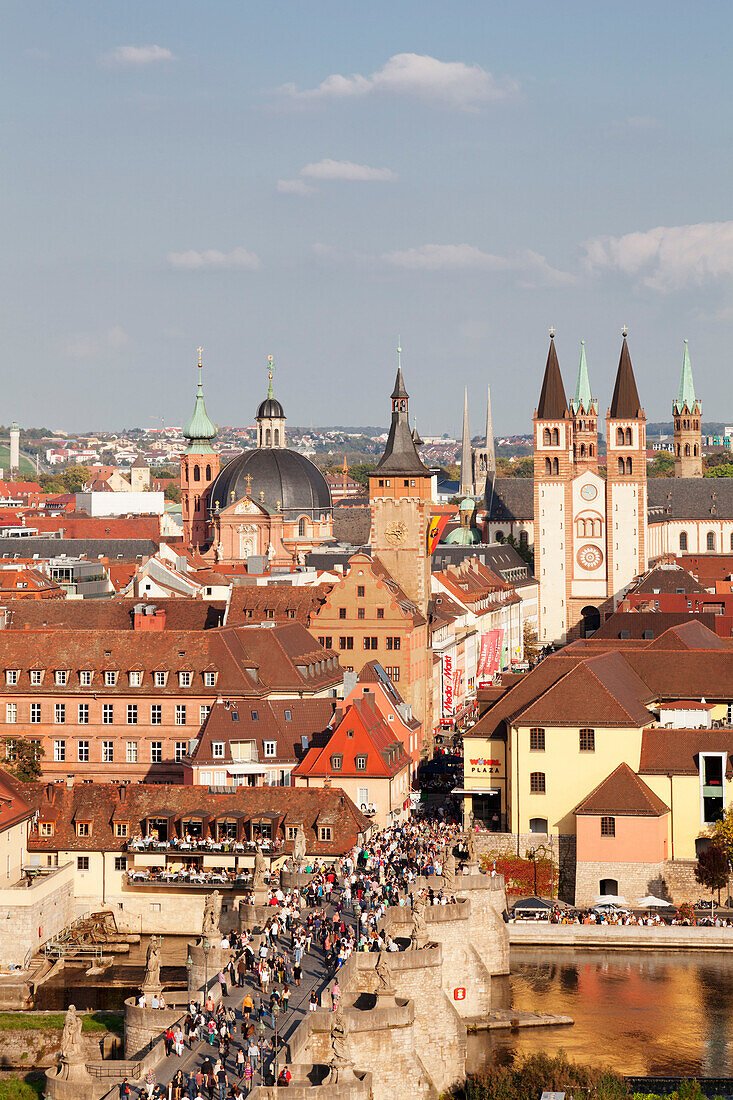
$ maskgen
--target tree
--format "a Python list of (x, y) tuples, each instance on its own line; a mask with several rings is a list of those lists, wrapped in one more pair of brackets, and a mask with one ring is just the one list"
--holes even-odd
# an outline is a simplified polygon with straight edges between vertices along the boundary
[(534, 474), (534, 458), (529, 456), (518, 458), (513, 461), (503, 458), (497, 459), (497, 475), (501, 477), (520, 478), (532, 478)]
[(358, 463), (348, 467), (348, 473), (351, 478), (365, 487), (368, 487), (369, 474), (376, 469), (376, 465), (372, 463)]
[(713, 829), (713, 844), (723, 850), (727, 858), (729, 864), (733, 864), (733, 807), (728, 807), (721, 816), (715, 823)]
[(40, 743), (26, 740), (22, 738), (9, 738), (4, 738), (6, 767), (17, 779), (23, 782), (35, 782), (40, 778), (42, 771), (40, 760), (45, 754)]
[(647, 465), (647, 476), (655, 478), (668, 477), (673, 477), (674, 473), (674, 456), (668, 452), (662, 451), (656, 453), (652, 462)]
[(171, 482), (166, 487), (164, 491), (164, 499), (170, 501), (177, 503), (181, 503), (181, 489), (175, 482)]
[(695, 877), (698, 882), (712, 891), (718, 890), (718, 902), (720, 902), (720, 890), (728, 883), (729, 861), (726, 852), (720, 845), (713, 842), (704, 850), (700, 853), (695, 870)]
[(539, 651), (537, 643), (538, 641), (537, 633), (532, 628), (530, 622), (525, 622), (523, 629), (523, 645), (524, 659), (530, 662), (535, 659)]
[(733, 464), (729, 462), (715, 465), (715, 466), (705, 469), (703, 477), (707, 478), (726, 478), (733, 477)]
[(518, 554), (530, 567), (534, 568), (534, 550), (526, 543), (518, 542), (512, 533), (505, 539), (506, 543), (515, 549)]

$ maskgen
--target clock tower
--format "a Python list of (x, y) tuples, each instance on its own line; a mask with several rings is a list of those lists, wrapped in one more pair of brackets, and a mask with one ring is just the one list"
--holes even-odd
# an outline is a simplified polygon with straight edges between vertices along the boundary
[(395, 385), (391, 398), (392, 410), (390, 431), (384, 452), (375, 471), (368, 477), (371, 515), (371, 550), (427, 620), (431, 588), (431, 563), (427, 540), (432, 492), (432, 474), (420, 459), (409, 425), (408, 413), (409, 397), (404, 384), (401, 368), (401, 348), (398, 347), (398, 367)]

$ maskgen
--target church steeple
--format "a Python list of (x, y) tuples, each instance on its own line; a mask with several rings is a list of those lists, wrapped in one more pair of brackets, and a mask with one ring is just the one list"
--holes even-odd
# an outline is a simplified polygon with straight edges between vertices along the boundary
[(624, 328), (622, 347), (611, 404), (609, 411), (609, 417), (616, 419), (636, 419), (644, 416), (639, 397), (627, 342), (625, 329)]
[(257, 445), (259, 449), (266, 448), (281, 449), (285, 448), (285, 422), (286, 418), (282, 404), (274, 396), (272, 380), (275, 368), (273, 355), (267, 357), (268, 377), (268, 390), (267, 397), (260, 404), (255, 418), (257, 423)]
[(577, 473), (587, 469), (597, 472), (597, 425), (598, 403), (592, 395), (585, 352), (585, 342), (581, 340), (581, 350), (577, 382), (574, 396), (571, 400), (570, 407), (573, 417), (573, 455)]
[(581, 350), (577, 382), (574, 396), (570, 403), (571, 409), (576, 415), (581, 410), (587, 414), (593, 405), (597, 414), (597, 403), (592, 396), (587, 365), (585, 347), (585, 341), (581, 339)]
[(468, 407), (467, 386), (464, 390), (464, 405), (462, 431), (460, 486), (460, 496), (465, 497), (471, 496), (474, 491), (472, 468), (472, 457)]
[(202, 380), (202, 353), (203, 349), (198, 347), (198, 383), (194, 411), (190, 419), (182, 430), (183, 437), (189, 441), (186, 453), (195, 454), (214, 453), (210, 442), (217, 436), (217, 428), (207, 414), (204, 399)]
[(685, 340), (682, 369), (678, 394), (672, 405), (672, 411), (674, 426), (674, 476), (681, 478), (699, 478), (703, 476), (702, 461), (701, 428), (702, 405), (695, 392), (687, 340)]
[(685, 408), (689, 411), (693, 410), (697, 402), (688, 348), (688, 342), (685, 338), (683, 361), (680, 382), (677, 398), (673, 405), (673, 412), (682, 412)]
[(554, 330), (551, 330), (550, 344), (540, 396), (536, 412), (536, 419), (542, 420), (547, 419), (553, 420), (566, 417), (568, 413), (568, 405), (556, 352), (554, 336)]
[(409, 397), (403, 379), (401, 367), (401, 347), (397, 344), (398, 366), (394, 389), (391, 396), (392, 414), (390, 429), (384, 452), (377, 466), (377, 471), (381, 474), (408, 474), (424, 476), (430, 476), (430, 472), (420, 459), (409, 425), (408, 411), (409, 407)]

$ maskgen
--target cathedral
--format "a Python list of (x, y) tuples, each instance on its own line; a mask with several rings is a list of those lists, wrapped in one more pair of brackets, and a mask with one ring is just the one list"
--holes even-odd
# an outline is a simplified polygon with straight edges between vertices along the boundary
[(241, 453), (221, 469), (219, 456), (211, 446), (218, 430), (207, 414), (203, 393), (201, 352), (199, 348), (198, 385), (193, 415), (182, 431), (188, 445), (181, 460), (182, 515), (185, 545), (199, 551), (206, 559), (231, 563), (245, 560), (251, 556), (267, 557), (271, 567), (288, 567), (304, 563), (307, 553), (334, 539), (330, 488), (319, 469), (303, 455), (286, 447), (285, 412), (272, 387), (273, 363), (268, 359), (269, 391), (257, 409), (257, 447)]
[(575, 394), (568, 401), (552, 334), (539, 399), (534, 414), (534, 478), (487, 478), (484, 488), (488, 542), (513, 536), (517, 543), (534, 549), (535, 575), (540, 583), (540, 640), (543, 644), (563, 642), (571, 638), (591, 635), (619, 603), (625, 591), (650, 562), (666, 555), (733, 552), (733, 485), (726, 479), (703, 479), (701, 446), (702, 406), (696, 395), (686, 341), (679, 390), (672, 402), (675, 478), (647, 478), (646, 420), (624, 331), (617, 373), (605, 423), (606, 455), (599, 468), (598, 441), (599, 402), (592, 392), (584, 343), (581, 352)]

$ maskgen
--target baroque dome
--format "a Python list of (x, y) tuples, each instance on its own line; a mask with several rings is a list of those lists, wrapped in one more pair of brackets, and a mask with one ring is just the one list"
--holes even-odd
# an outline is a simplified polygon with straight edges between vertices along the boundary
[[(286, 519), (295, 520), (302, 515), (318, 522), (322, 515), (330, 514), (332, 509), (330, 490), (320, 470), (307, 458), (295, 451), (283, 448), (260, 448), (244, 452), (235, 458), (223, 468), (212, 485), (209, 496), (209, 508), (222, 510), (248, 495), (257, 504), (261, 504), (274, 513), (278, 508), (278, 501)], [(272, 400), (268, 399), (260, 408)]]
[(271, 396), (267, 396), (259, 405), (255, 419), (285, 419), (285, 415), (283, 407), (279, 400)]

